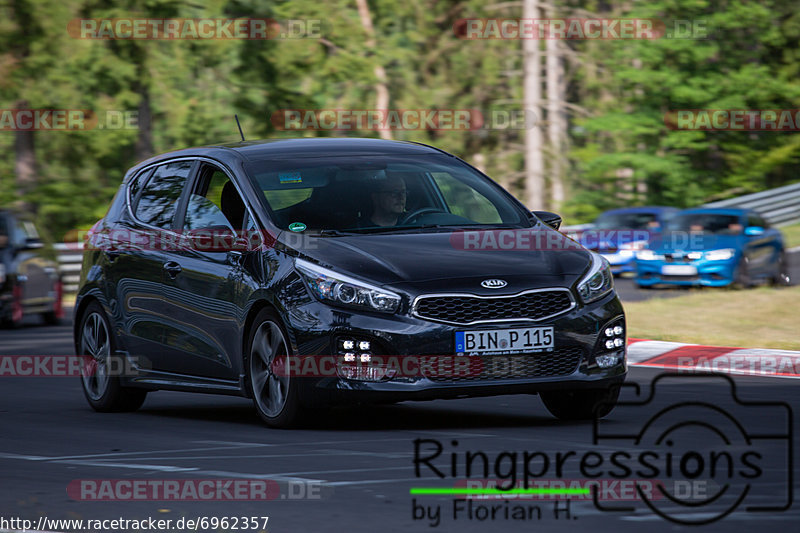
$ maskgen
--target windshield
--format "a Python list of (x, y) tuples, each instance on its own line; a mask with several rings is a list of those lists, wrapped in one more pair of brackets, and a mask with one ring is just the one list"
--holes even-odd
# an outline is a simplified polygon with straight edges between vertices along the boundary
[(305, 160), (251, 162), (247, 171), (265, 198), (274, 221), (279, 227), (293, 231), (314, 230), (334, 230), (352, 232), (403, 231), (427, 227), (493, 226), (530, 227), (531, 222), (526, 213), (493, 184), (467, 166), (452, 157), (433, 155), (313, 157)]
[(655, 213), (612, 213), (600, 215), (594, 224), (597, 229), (624, 229), (647, 230), (658, 229), (659, 223)]
[(669, 221), (666, 228), (671, 231), (703, 232), (712, 234), (733, 235), (738, 235), (742, 233), (744, 228), (740, 221), (739, 217), (735, 215), (730, 215), (707, 213), (690, 213), (679, 215)]

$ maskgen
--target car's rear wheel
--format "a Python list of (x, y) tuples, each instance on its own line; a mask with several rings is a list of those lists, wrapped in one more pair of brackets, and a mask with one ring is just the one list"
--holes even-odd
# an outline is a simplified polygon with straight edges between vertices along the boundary
[(778, 263), (776, 274), (771, 279), (771, 283), (775, 286), (789, 286), (791, 283), (791, 278), (788, 265), (788, 260), (784, 251), (782, 250)]
[(22, 293), (22, 288), (18, 283), (12, 286), (12, 296), (10, 308), (10, 311), (6, 317), (0, 321), (3, 328), (15, 329), (21, 326), (23, 318)]
[(620, 386), (614, 386), (604, 389), (566, 390), (548, 391), (539, 393), (545, 406), (552, 415), (562, 420), (591, 420), (607, 416), (615, 408), (619, 395)]
[(143, 389), (123, 387), (120, 381), (119, 371), (122, 367), (121, 361), (115, 353), (115, 341), (107, 318), (98, 302), (90, 302), (80, 320), (78, 347), (78, 354), (84, 358), (81, 368), (81, 384), (87, 400), (93, 409), (102, 412), (115, 412), (134, 411), (142, 405), (148, 392)]
[(752, 280), (749, 273), (749, 265), (746, 257), (742, 257), (739, 262), (735, 270), (733, 286), (739, 289), (745, 289), (752, 286)]
[(264, 308), (256, 317), (250, 332), (247, 355), (248, 383), (255, 407), (259, 415), (269, 426), (282, 428), (296, 425), (301, 418), (302, 413), (297, 384), (288, 374), (290, 353), (288, 339), (280, 319), (273, 311)]
[(42, 313), (42, 318), (45, 324), (50, 325), (58, 325), (63, 315), (62, 305), (63, 285), (60, 279), (54, 285), (53, 289), (54, 297), (52, 306), (52, 310)]

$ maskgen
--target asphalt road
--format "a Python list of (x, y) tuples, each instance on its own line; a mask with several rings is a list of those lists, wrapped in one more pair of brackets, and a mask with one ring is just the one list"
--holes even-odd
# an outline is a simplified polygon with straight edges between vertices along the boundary
[[(697, 497), (723, 490), (727, 480), (730, 490), (713, 504), (692, 507), (656, 500), (654, 506), (676, 519), (688, 521), (710, 519), (729, 507), (749, 484), (745, 499), (730, 515), (698, 530), (736, 532), (761, 527), (795, 529), (800, 520), (797, 504), (788, 511), (758, 511), (755, 507), (780, 505), (799, 484), (789, 482), (790, 469), (786, 438), (760, 439), (753, 435), (787, 435), (789, 420), (797, 428), (798, 382), (794, 380), (737, 377), (735, 382), (742, 400), (789, 401), (794, 414), (790, 417), (782, 406), (745, 406), (733, 400), (728, 382), (721, 378), (684, 376), (661, 383), (652, 406), (618, 407), (599, 427), (601, 433), (621, 436), (592, 443), (592, 424), (556, 422), (546, 411), (537, 397), (524, 395), (337, 409), (306, 429), (274, 430), (263, 427), (247, 399), (167, 392), (151, 393), (138, 413), (100, 415), (88, 408), (76, 377), (1, 377), (0, 387), (0, 532), (3, 519), (171, 519), (206, 517), (269, 517), (267, 531), (275, 532), (514, 531), (674, 531), (678, 526), (651, 512), (643, 501), (630, 501), (630, 480), (616, 486), (610, 469), (598, 473), (607, 488), (601, 506), (633, 506), (632, 510), (599, 511), (591, 501), (575, 499), (555, 517), (553, 500), (474, 500), (471, 519), (465, 500), (452, 496), (411, 496), (411, 487), (456, 487), (465, 477), (464, 451), (486, 453), (489, 475), (481, 474), (480, 462), (470, 478), (510, 478), (510, 458), (501, 452), (518, 453), (514, 469), (522, 481), (525, 452), (542, 452), (529, 465), (532, 477), (549, 460), (548, 472), (539, 479), (585, 479), (598, 474), (597, 469), (581, 472), (577, 458), (599, 451), (606, 466), (612, 453), (628, 453), (631, 458), (652, 449), (666, 460), (666, 450), (681, 458), (695, 451), (685, 465), (692, 476), (676, 484), (662, 463), (659, 479), (674, 491), (693, 491)], [(154, 483), (172, 479), (207, 480), (271, 479), (281, 494), (269, 501), (81, 501), (80, 493), (68, 493), (67, 487), (82, 480), (147, 480)], [(48, 328), (32, 325), (15, 331), (0, 331), (0, 355), (70, 354), (70, 326)], [(673, 418), (670, 437), (661, 443), (649, 429), (639, 444), (621, 437), (639, 432), (660, 406), (701, 398), (711, 406), (687, 405)], [(723, 466), (713, 477), (695, 468), (716, 449), (733, 455), (736, 471), (725, 479)], [(414, 467), (415, 442), (421, 438), (419, 457), (425, 458), (436, 440), (444, 451), (429, 463), (446, 474), (442, 480), (423, 462), (418, 476)], [(634, 367), (628, 381), (648, 390), (656, 371)], [(503, 508), (513, 517), (513, 506), (521, 507), (526, 520), (505, 519)], [(758, 468), (752, 470), (741, 458), (749, 451)], [(452, 451), (458, 452), (455, 476), (449, 470)], [(554, 472), (559, 453), (566, 455), (561, 473)], [(741, 425), (740, 429), (718, 410), (728, 411)], [(651, 481), (637, 474), (636, 462), (629, 478)], [(484, 517), (495, 506), (495, 519)]]

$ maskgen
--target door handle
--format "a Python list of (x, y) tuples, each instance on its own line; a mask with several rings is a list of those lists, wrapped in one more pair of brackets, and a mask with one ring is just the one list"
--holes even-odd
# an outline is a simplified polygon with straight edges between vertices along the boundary
[(180, 264), (174, 261), (169, 261), (163, 265), (164, 269), (172, 280), (183, 270)]

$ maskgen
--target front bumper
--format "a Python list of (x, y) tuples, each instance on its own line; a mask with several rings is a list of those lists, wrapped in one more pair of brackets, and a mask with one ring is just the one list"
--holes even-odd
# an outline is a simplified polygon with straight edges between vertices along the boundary
[[(721, 287), (729, 285), (735, 280), (737, 260), (734, 258), (729, 260), (717, 261), (702, 260), (678, 262), (668, 262), (660, 260), (647, 261), (637, 260), (636, 265), (636, 282), (642, 286), (652, 286), (658, 284), (666, 284), (680, 286), (698, 286)], [(696, 274), (680, 275), (673, 275), (663, 274), (663, 266), (675, 265), (696, 267)]]
[[(365, 381), (345, 378), (340, 375), (308, 376), (301, 373), (301, 396), (305, 403), (313, 406), (357, 402), (373, 402), (456, 398), (531, 393), (552, 389), (603, 388), (624, 380), (626, 374), (625, 345), (609, 351), (601, 347), (604, 329), (613, 322), (625, 327), (623, 307), (613, 291), (604, 298), (587, 306), (580, 304), (559, 316), (535, 322), (521, 321), (462, 326), (439, 323), (401, 314), (391, 316), (340, 309), (315, 301), (310, 301), (293, 309), (285, 319), (297, 353), (307, 356), (330, 357), (338, 349), (337, 340), (343, 337), (369, 341), (374, 354), (387, 358), (446, 356), (455, 356), (455, 332), (466, 330), (552, 326), (554, 330), (554, 351), (518, 355), (472, 356), (483, 360), (483, 368), (499, 364), (519, 365), (513, 368), (526, 368), (524, 372), (511, 372), (499, 377), (493, 372), (454, 376), (403, 375), (377, 381)], [(601, 353), (615, 355), (617, 363), (608, 368), (601, 368), (594, 357)]]

